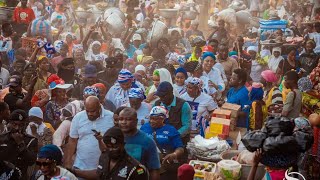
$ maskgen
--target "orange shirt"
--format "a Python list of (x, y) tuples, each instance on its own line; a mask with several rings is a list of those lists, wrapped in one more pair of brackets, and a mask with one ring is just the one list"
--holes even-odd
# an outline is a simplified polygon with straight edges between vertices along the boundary
[(13, 20), (14, 22), (19, 23), (29, 24), (30, 23), (35, 19), (35, 15), (33, 10), (30, 8), (26, 8), (16, 7), (14, 11)]

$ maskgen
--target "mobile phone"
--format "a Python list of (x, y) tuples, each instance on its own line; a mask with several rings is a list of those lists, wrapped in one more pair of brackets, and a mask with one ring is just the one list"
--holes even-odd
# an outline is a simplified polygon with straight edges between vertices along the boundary
[(92, 132), (96, 133), (94, 134), (99, 134), (99, 132), (97, 130), (93, 129), (92, 128)]

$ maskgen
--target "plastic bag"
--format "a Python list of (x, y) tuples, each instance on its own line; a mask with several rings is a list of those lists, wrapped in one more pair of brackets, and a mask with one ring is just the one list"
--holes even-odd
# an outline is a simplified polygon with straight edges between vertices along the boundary
[(285, 117), (279, 117), (269, 116), (266, 121), (266, 122), (265, 126), (267, 130), (268, 136), (277, 136), (281, 133), (282, 133), (287, 136), (292, 135), (295, 125), (293, 121)]
[(52, 35), (50, 22), (46, 20), (42, 17), (41, 17), (32, 21), (31, 26), (31, 32), (32, 36), (37, 37), (35, 36), (40, 36), (45, 38), (50, 42), (52, 42)]
[(236, 26), (237, 21), (236, 20), (236, 11), (233, 9), (232, 9), (228, 8), (230, 9), (225, 9), (218, 13), (218, 17), (228, 23), (232, 26)]
[(311, 127), (309, 127), (307, 128), (301, 129), (293, 133), (293, 136), (297, 142), (299, 147), (300, 152), (305, 152), (309, 150), (312, 147), (314, 140), (313, 132)]
[(244, 135), (244, 136), (241, 141), (242, 141), (243, 145), (247, 148), (248, 151), (253, 152), (260, 148), (262, 148), (263, 143), (266, 138), (267, 138), (267, 134), (266, 133), (259, 130), (255, 131), (252, 131)]
[(246, 24), (250, 24), (250, 19), (252, 16), (250, 12), (246, 10), (243, 10), (236, 12), (236, 15), (237, 23)]
[(280, 136), (272, 137), (270, 137), (266, 138), (263, 144), (263, 150), (264, 152), (277, 153), (279, 152), (284, 153), (297, 152), (298, 150), (298, 144), (294, 136), (286, 136), (282, 134), (278, 135)]

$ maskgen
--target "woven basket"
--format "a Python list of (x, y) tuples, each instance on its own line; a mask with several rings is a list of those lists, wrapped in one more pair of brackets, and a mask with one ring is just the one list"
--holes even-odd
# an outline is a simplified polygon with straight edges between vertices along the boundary
[(27, 55), (30, 57), (32, 54), (37, 45), (37, 38), (31, 37), (22, 37), (22, 47), (27, 51)]

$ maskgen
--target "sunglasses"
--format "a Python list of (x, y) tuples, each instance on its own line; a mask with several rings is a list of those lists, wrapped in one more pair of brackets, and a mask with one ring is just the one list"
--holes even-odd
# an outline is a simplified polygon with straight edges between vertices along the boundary
[(36, 161), (36, 165), (40, 167), (42, 166), (45, 167), (49, 166), (53, 163), (51, 162), (42, 162)]

